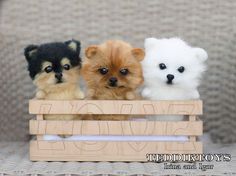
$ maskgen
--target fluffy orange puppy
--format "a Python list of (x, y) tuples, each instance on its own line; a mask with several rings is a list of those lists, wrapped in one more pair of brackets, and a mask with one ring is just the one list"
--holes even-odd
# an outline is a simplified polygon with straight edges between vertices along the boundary
[[(87, 99), (104, 100), (132, 100), (140, 98), (136, 92), (136, 89), (143, 83), (143, 79), (142, 68), (140, 62), (144, 57), (144, 53), (143, 49), (139, 48), (133, 48), (130, 44), (123, 41), (115, 40), (110, 40), (98, 45), (94, 45), (87, 48), (85, 52), (86, 57), (82, 69), (82, 74), (87, 85)], [(93, 115), (93, 119), (102, 120), (125, 120), (128, 118), (127, 116), (113, 115), (108, 116), (100, 115)]]

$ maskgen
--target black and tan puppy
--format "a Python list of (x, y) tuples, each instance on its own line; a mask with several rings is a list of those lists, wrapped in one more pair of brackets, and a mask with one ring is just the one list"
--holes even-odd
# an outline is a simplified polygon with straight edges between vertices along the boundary
[[(71, 40), (70, 41), (58, 43), (50, 43), (39, 45), (30, 45), (26, 47), (24, 52), (26, 59), (28, 63), (28, 68), (30, 76), (37, 87), (36, 97), (37, 99), (58, 100), (62, 100), (83, 99), (84, 95), (80, 89), (78, 84), (81, 64), (80, 51), (81, 50), (79, 41)], [(68, 120), (75, 119), (79, 116), (73, 115), (45, 115), (45, 120)]]

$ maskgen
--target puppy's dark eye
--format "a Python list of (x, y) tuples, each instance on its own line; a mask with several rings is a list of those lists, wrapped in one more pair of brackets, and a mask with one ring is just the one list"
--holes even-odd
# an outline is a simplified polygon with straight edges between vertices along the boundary
[(160, 69), (162, 70), (166, 69), (166, 65), (164, 63), (160, 63), (159, 66)]
[(120, 73), (123, 75), (127, 75), (129, 73), (128, 69), (124, 69), (124, 68), (120, 70)]
[(53, 71), (52, 66), (48, 66), (44, 69), (46, 73), (48, 73), (52, 71), (52, 69)]
[(66, 70), (69, 70), (70, 69), (70, 65), (68, 64), (66, 64), (62, 67)]
[(185, 69), (183, 66), (180, 66), (178, 69), (179, 72), (182, 73), (186, 70)]
[(102, 75), (104, 75), (108, 73), (108, 69), (104, 67), (102, 68), (100, 68), (99, 71)]

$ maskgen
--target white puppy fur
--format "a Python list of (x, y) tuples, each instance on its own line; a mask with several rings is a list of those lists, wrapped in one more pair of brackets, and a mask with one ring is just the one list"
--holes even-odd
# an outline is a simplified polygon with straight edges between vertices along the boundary
[[(142, 91), (142, 96), (147, 99), (154, 100), (185, 100), (198, 99), (200, 96), (197, 88), (199, 85), (201, 76), (204, 71), (206, 67), (204, 62), (208, 57), (207, 53), (204, 49), (192, 47), (182, 40), (178, 38), (161, 39), (151, 38), (147, 38), (145, 41), (145, 57), (142, 62), (144, 77), (144, 88)], [(159, 120), (182, 120), (184, 116), (159, 116), (154, 119)]]

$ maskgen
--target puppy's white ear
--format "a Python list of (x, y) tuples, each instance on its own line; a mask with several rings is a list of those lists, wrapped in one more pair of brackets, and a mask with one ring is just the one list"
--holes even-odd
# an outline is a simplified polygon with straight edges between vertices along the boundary
[(196, 56), (199, 61), (203, 62), (207, 60), (208, 56), (207, 52), (203, 49), (201, 48), (193, 48), (194, 51)]
[(152, 48), (158, 41), (158, 39), (154, 38), (146, 38), (144, 44), (144, 46), (146, 50)]
[(90, 45), (87, 49), (86, 47), (85, 54), (88, 59), (94, 58), (93, 57), (97, 54), (98, 50), (98, 46), (94, 45), (91, 46)]

